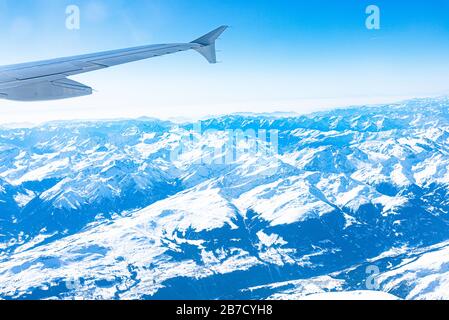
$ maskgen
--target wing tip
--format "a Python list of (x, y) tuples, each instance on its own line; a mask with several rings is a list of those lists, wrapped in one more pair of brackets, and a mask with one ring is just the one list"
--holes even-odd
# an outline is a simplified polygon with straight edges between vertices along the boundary
[(201, 45), (202, 46), (194, 49), (203, 56), (209, 63), (213, 64), (217, 63), (216, 51), (216, 47), (215, 43), (218, 38), (230, 27), (226, 25), (223, 25), (190, 43)]
[(215, 42), (220, 36), (222, 34), (230, 27), (226, 25), (222, 25), (214, 30), (199, 38), (191, 42), (194, 43), (199, 44), (204, 46), (208, 46), (214, 44)]

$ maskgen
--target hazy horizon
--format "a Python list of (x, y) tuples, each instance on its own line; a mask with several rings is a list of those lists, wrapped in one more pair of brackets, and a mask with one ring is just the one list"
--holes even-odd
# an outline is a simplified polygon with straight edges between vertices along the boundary
[[(82, 0), (75, 1), (27, 0), (20, 1), (0, 0), (0, 35), (3, 39), (0, 54), (0, 65), (5, 65), (150, 44), (190, 41), (220, 25), (226, 24), (231, 26), (217, 43), (220, 64), (210, 65), (194, 51), (143, 61), (72, 77), (96, 90), (92, 96), (58, 101), (24, 103), (0, 100), (0, 123), (32, 122), (39, 123), (53, 120), (154, 117), (163, 119), (180, 117), (195, 118), (226, 113), (283, 111), (305, 113), (343, 106), (385, 103), (417, 97), (438, 96), (449, 93), (449, 22), (445, 16), (449, 3), (436, 0), (431, 3), (377, 0), (374, 4), (379, 8), (380, 20), (379, 29), (371, 30), (366, 27), (367, 8), (374, 3), (363, 0), (334, 1), (284, 0), (274, 2), (248, 1), (183, 1), (137, 0), (130, 3), (126, 1)], [(80, 28), (72, 31), (66, 28), (67, 6), (76, 4), (80, 11)]]
[(385, 105), (394, 105), (417, 99), (436, 99), (449, 98), (449, 95), (440, 95), (438, 96), (408, 97), (399, 97), (392, 99), (385, 98), (385, 100), (380, 99), (376, 102), (357, 103), (344, 105), (327, 105), (313, 107), (309, 110), (297, 111), (279, 108), (275, 108), (265, 111), (238, 111), (206, 114), (194, 116), (184, 116), (180, 115), (174, 116), (160, 117), (149, 114), (144, 114), (132, 116), (102, 117), (101, 116), (95, 117), (78, 117), (74, 116), (70, 117), (68, 112), (66, 117), (57, 116), (53, 119), (47, 119), (40, 121), (15, 121), (7, 122), (0, 118), (0, 127), (7, 128), (21, 128), (34, 127), (56, 122), (86, 122), (105, 121), (103, 122), (114, 121), (140, 120), (145, 118), (176, 123), (184, 123), (232, 115), (242, 115), (249, 114), (262, 115), (279, 114), (288, 117), (293, 116), (310, 115), (319, 112), (332, 112), (333, 110), (348, 109), (366, 107), (373, 107)]

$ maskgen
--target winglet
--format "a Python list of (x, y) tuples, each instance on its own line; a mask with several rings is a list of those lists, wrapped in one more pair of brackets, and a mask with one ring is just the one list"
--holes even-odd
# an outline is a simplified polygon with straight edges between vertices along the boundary
[(194, 49), (205, 57), (209, 62), (213, 64), (217, 63), (216, 54), (216, 49), (215, 42), (218, 38), (229, 26), (222, 26), (207, 34), (198, 39), (193, 41), (192, 43), (201, 45), (202, 46)]

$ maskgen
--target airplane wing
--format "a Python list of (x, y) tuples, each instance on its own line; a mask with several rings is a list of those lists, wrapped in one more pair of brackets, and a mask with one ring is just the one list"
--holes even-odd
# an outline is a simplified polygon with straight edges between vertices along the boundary
[(131, 62), (189, 50), (195, 50), (203, 56), (211, 63), (216, 63), (215, 41), (228, 27), (222, 26), (190, 43), (183, 43), (152, 45), (131, 48), (97, 53), (49, 60), (6, 66), (0, 67), (0, 98), (21, 101), (31, 101), (54, 100), (88, 95), (92, 94), (92, 88), (67, 78), (79, 74), (93, 71)]

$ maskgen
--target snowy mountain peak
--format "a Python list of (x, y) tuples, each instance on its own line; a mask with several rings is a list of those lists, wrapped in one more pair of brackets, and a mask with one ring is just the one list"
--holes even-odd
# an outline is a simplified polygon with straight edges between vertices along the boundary
[[(432, 267), (426, 262), (436, 261), (431, 250), (449, 238), (449, 125), (448, 98), (414, 100), (392, 105), (340, 109), (303, 116), (287, 114), (238, 114), (182, 124), (152, 119), (52, 123), (28, 128), (1, 128), (0, 134), (0, 298), (166, 298), (183, 288), (187, 298), (274, 298), (303, 297), (315, 294), (327, 297), (333, 292), (350, 291), (353, 297), (367, 295), (365, 268), (375, 263), (380, 272), (378, 288), (402, 298), (445, 298), (446, 271), (444, 262)], [(418, 269), (438, 278), (438, 286), (430, 286), (431, 276), (417, 280)], [(438, 247), (442, 261), (447, 261), (443, 247)], [(400, 278), (394, 269), (405, 270)], [(392, 296), (379, 293), (384, 299)]]

